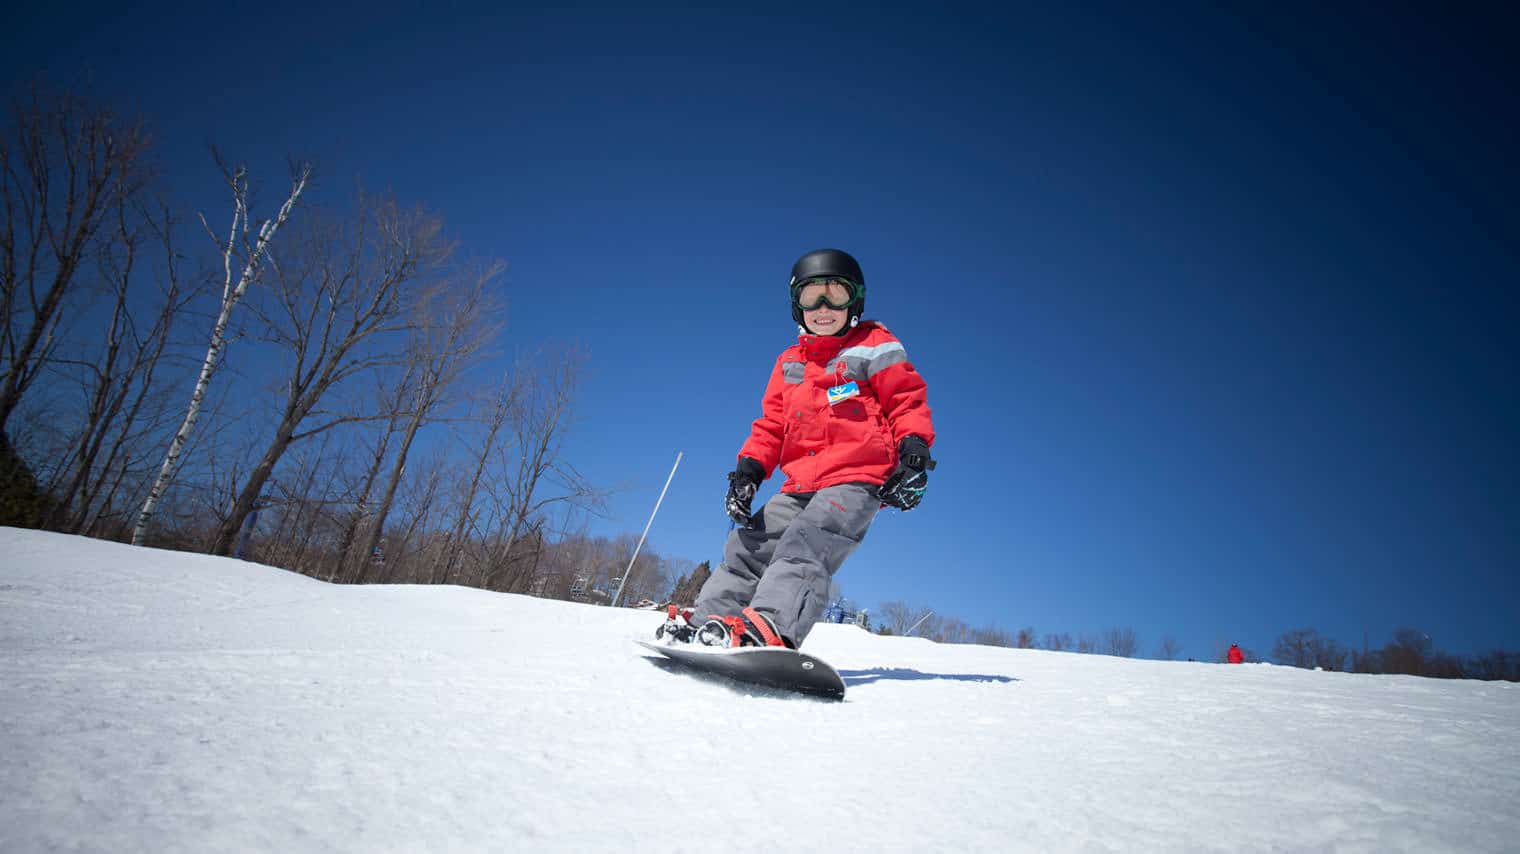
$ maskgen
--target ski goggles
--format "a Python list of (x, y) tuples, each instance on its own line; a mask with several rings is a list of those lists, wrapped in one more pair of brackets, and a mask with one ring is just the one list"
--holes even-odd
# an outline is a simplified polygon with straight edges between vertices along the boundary
[(856, 284), (845, 279), (835, 278), (805, 280), (794, 288), (794, 303), (803, 310), (810, 311), (824, 306), (838, 310), (846, 309), (855, 302), (859, 289)]

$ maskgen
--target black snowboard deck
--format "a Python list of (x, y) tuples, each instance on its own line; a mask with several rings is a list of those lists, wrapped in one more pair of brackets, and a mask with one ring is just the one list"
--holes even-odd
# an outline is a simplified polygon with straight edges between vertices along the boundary
[(844, 699), (846, 687), (838, 672), (829, 664), (806, 653), (782, 647), (715, 648), (686, 644), (666, 644), (636, 640), (638, 644), (684, 666), (700, 672), (716, 674), (744, 682), (837, 700)]

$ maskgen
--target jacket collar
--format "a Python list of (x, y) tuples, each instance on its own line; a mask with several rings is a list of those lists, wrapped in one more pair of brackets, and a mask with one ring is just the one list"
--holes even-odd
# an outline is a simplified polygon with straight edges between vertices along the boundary
[(810, 361), (825, 361), (833, 357), (846, 347), (853, 346), (861, 342), (875, 325), (872, 321), (863, 321), (843, 336), (819, 336), (806, 333), (799, 335), (798, 344), (805, 358)]

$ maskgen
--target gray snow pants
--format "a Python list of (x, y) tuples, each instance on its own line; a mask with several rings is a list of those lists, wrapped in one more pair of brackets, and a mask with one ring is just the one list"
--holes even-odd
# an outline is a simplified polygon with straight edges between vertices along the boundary
[(755, 517), (755, 529), (735, 528), (726, 541), (723, 564), (706, 581), (694, 605), (694, 620), (700, 622), (710, 615), (736, 615), (749, 606), (769, 618), (784, 637), (799, 646), (826, 609), (831, 577), (860, 543), (880, 508), (876, 484), (850, 483), (830, 487), (811, 493), (777, 493)]

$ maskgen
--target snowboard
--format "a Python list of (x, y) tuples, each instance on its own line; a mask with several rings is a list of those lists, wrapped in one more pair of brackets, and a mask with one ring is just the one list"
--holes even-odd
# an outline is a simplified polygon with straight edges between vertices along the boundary
[(829, 664), (806, 653), (782, 647), (755, 647), (721, 648), (684, 644), (670, 645), (639, 640), (638, 644), (692, 670), (720, 675), (740, 681), (784, 690), (839, 700), (844, 698), (846, 687), (838, 672)]

